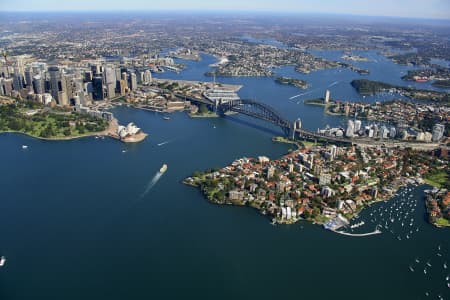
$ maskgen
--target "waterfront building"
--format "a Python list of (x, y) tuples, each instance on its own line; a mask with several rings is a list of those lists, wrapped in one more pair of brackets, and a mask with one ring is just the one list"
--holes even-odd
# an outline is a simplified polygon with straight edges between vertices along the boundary
[(240, 98), (234, 91), (223, 89), (211, 89), (204, 92), (204, 96), (209, 100), (215, 103), (221, 102), (224, 103), (235, 100), (239, 100)]
[(389, 135), (391, 139), (392, 137), (392, 139), (396, 137), (397, 132), (395, 127), (391, 127), (390, 130)]
[(152, 82), (152, 76), (150, 70), (146, 70), (145, 72), (141, 73), (143, 77), (142, 80), (143, 84), (148, 84)]
[(258, 160), (260, 164), (263, 164), (270, 161), (270, 159), (266, 156), (258, 156)]
[(359, 132), (359, 131), (361, 128), (362, 122), (359, 120), (355, 120), (354, 123), (354, 131), (355, 133)]
[(416, 139), (418, 141), (424, 141), (425, 135), (423, 132), (419, 132), (418, 134), (417, 132)]
[(346, 132), (346, 136), (349, 137), (353, 137), (354, 133), (354, 122), (352, 120), (348, 120), (347, 128)]
[(230, 200), (233, 200), (242, 201), (244, 196), (244, 192), (242, 191), (232, 190), (228, 192)]
[(381, 129), (381, 138), (385, 139), (388, 138), (389, 132), (388, 128), (386, 126), (382, 126)]
[(441, 124), (436, 124), (433, 126), (432, 137), (432, 141), (436, 142), (441, 140), (443, 137), (445, 130), (445, 126)]

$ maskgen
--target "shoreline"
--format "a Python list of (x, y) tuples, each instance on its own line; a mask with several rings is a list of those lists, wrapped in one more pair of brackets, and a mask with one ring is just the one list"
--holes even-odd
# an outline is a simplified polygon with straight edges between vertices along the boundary
[(9, 130), (5, 131), (0, 131), (0, 135), (9, 133), (14, 134), (18, 134), (45, 141), (67, 141), (95, 136), (100, 137), (108, 137), (120, 141), (124, 143), (134, 143), (143, 141), (148, 135), (147, 133), (141, 132), (132, 137), (128, 137), (121, 139), (116, 133), (118, 125), (118, 121), (114, 117), (114, 119), (110, 121), (108, 127), (103, 131), (87, 133), (82, 135), (62, 137), (51, 137), (47, 138), (33, 135), (29, 133), (18, 131)]
[[(396, 197), (398, 192), (401, 188), (405, 188), (409, 186), (417, 186), (426, 185), (422, 177), (399, 177), (399, 183), (392, 186), (392, 192), (388, 194), (384, 194), (365, 203), (361, 207), (357, 207), (352, 213), (346, 214), (346, 218), (350, 221), (357, 217), (362, 211), (372, 206), (381, 202), (386, 202), (390, 201)], [(214, 200), (214, 197), (211, 198), (203, 192), (201, 183), (202, 179), (201, 177), (196, 177), (190, 176), (182, 180), (182, 183), (188, 186), (200, 189), (203, 197), (210, 203), (219, 205), (247, 206), (257, 210), (262, 216), (267, 216), (266, 211), (245, 202), (240, 203), (236, 203), (232, 201), (219, 202)], [(280, 219), (275, 216), (270, 216), (274, 224), (279, 224), (288, 225), (297, 223), (299, 221), (307, 221), (315, 224), (322, 225), (331, 219), (329, 218), (325, 218), (320, 214), (318, 219), (306, 219), (302, 217), (298, 217), (295, 219), (286, 220)], [(280, 137), (273, 137), (271, 141), (288, 144), (295, 144), (300, 149), (300, 143)], [(440, 226), (434, 223), (428, 222), (437, 227), (448, 227), (446, 226)], [(302, 145), (306, 148), (308, 145)]]
[(104, 137), (107, 136), (113, 138), (106, 133), (102, 132), (104, 131), (99, 132), (95, 132), (77, 136), (60, 137), (46, 138), (33, 135), (25, 132), (18, 131), (14, 131), (10, 130), (12, 131), (0, 131), (0, 135), (3, 134), (9, 134), (7, 133), (15, 134), (19, 134), (27, 136), (33, 138), (41, 140), (50, 141), (65, 141), (72, 140), (89, 137), (96, 136), (100, 136)]

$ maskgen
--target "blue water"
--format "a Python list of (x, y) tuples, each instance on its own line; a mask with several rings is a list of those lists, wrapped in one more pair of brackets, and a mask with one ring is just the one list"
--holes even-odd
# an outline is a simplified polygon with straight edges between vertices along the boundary
[[(352, 238), (325, 231), (319, 226), (303, 222), (289, 226), (272, 226), (267, 218), (250, 208), (213, 205), (207, 202), (198, 190), (181, 184), (182, 180), (197, 170), (223, 166), (240, 157), (264, 155), (275, 158), (287, 152), (289, 146), (273, 143), (271, 137), (282, 132), (277, 128), (239, 116), (209, 119), (191, 119), (184, 113), (173, 113), (169, 122), (161, 114), (121, 107), (112, 110), (121, 123), (134, 122), (150, 135), (146, 140), (136, 145), (126, 145), (111, 139), (96, 139), (92, 137), (69, 141), (43, 141), (16, 134), (0, 134), (0, 254), (8, 257), (6, 266), (0, 269), (0, 299), (273, 299), (281, 297), (288, 299), (423, 299), (428, 291), (432, 300), (439, 294), (448, 299), (450, 289), (446, 287), (443, 261), (450, 263), (449, 229), (437, 229), (426, 223), (422, 186), (409, 192), (418, 204), (411, 216), (420, 231), (399, 241), (396, 236), (407, 234), (398, 223), (394, 228), (395, 234), (389, 232), (364, 238)], [(311, 129), (345, 122), (342, 118), (325, 115), (320, 107), (306, 106), (300, 100), (322, 95), (327, 86), (336, 81), (344, 81), (330, 87), (332, 95), (356, 101), (362, 99), (344, 82), (360, 76), (347, 71), (325, 70), (306, 75), (313, 87), (305, 91), (277, 84), (270, 78), (218, 78), (221, 82), (243, 84), (240, 96), (258, 99), (273, 106), (288, 118), (302, 118), (304, 126)], [(170, 72), (154, 75), (158, 77), (197, 80), (205, 80), (204, 73), (215, 59), (205, 55), (201, 62), (186, 62), (189, 68), (179, 74)], [(370, 213), (393, 202), (377, 204), (360, 214), (366, 223), (361, 231), (372, 231), (375, 224), (370, 222)], [(426, 276), (419, 267), (413, 273), (407, 268), (416, 258), (431, 261), (433, 266)], [(169, 169), (154, 182), (159, 169), (165, 162)], [(289, 100), (292, 96), (318, 88), (309, 95)], [(441, 245), (442, 258), (436, 256), (437, 245)], [(294, 72), (288, 68), (282, 68), (276, 72)]]

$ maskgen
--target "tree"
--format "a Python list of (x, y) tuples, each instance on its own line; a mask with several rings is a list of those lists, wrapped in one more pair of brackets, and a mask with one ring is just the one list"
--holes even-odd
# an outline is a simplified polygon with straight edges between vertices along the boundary
[(70, 128), (66, 128), (65, 130), (64, 128), (63, 134), (66, 136), (70, 136), (71, 135), (71, 131)]
[(208, 113), (209, 110), (208, 109), (206, 105), (205, 104), (201, 104), (199, 108), (199, 112), (202, 114), (204, 114)]

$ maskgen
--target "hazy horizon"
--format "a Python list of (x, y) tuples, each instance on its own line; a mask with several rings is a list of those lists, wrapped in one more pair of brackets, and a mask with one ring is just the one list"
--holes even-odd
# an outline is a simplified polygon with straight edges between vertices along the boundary
[(53, 0), (32, 1), (17, 0), (8, 4), (0, 2), (0, 12), (12, 13), (17, 12), (120, 12), (128, 11), (157, 12), (197, 13), (202, 12), (243, 13), (285, 14), (307, 14), (330, 15), (383, 17), (422, 19), (431, 19), (450, 20), (450, 2), (445, 0), (431, 0), (427, 1), (419, 0), (401, 0), (397, 1), (383, 0), (376, 1), (362, 0), (346, 0), (342, 1), (330, 0), (324, 0), (319, 3), (311, 0), (263, 0), (256, 3), (250, 1), (226, 0), (219, 0), (211, 2), (205, 2), (198, 0), (192, 0), (188, 2), (180, 0), (166, 1), (159, 1), (130, 0), (126, 2), (120, 1), (95, 1), (83, 0), (62, 2)]

